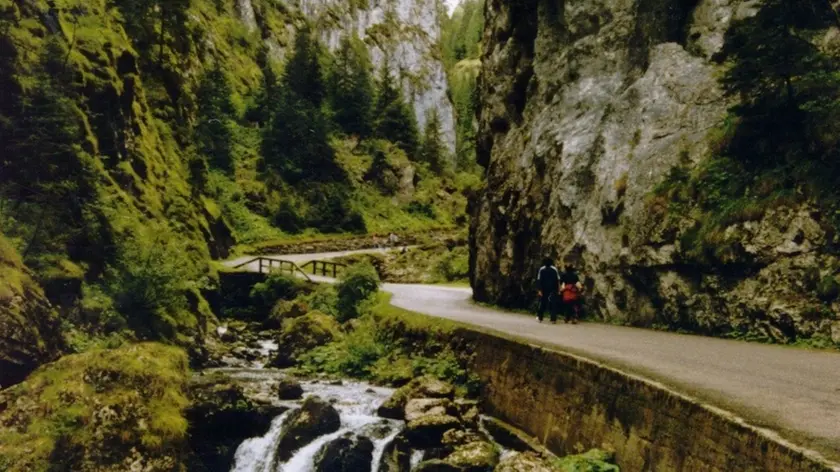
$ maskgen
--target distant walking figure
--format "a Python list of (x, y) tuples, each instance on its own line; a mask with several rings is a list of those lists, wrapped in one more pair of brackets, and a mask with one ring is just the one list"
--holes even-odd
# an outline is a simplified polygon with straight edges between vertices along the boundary
[(556, 323), (557, 313), (554, 301), (554, 297), (559, 293), (560, 283), (560, 274), (550, 258), (544, 258), (542, 267), (538, 270), (537, 279), (539, 289), (538, 293), (540, 298), (537, 320), (541, 323), (543, 321), (545, 309), (549, 309), (552, 323)]
[(577, 324), (580, 317), (581, 299), (582, 285), (574, 267), (570, 265), (567, 265), (560, 281), (562, 297), (562, 308), (565, 322), (570, 323)]

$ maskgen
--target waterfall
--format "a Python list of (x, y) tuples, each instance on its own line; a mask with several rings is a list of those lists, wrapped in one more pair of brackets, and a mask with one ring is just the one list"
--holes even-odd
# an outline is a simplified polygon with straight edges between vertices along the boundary
[[(393, 392), (389, 389), (372, 388), (367, 385), (356, 383), (349, 383), (342, 385), (328, 385), (313, 383), (303, 383), (304, 389), (309, 395), (316, 395), (333, 403), (341, 418), (341, 427), (339, 431), (321, 437), (297, 451), (289, 460), (283, 463), (277, 463), (276, 458), (277, 447), (283, 432), (283, 422), (294, 409), (285, 412), (273, 420), (269, 431), (262, 437), (249, 439), (243, 442), (236, 451), (232, 472), (313, 472), (316, 455), (323, 446), (347, 433), (354, 433), (369, 437), (374, 444), (372, 471), (377, 472), (386, 445), (396, 437), (402, 427), (402, 422), (379, 418), (376, 414), (377, 407)], [(379, 438), (365, 434), (365, 428), (378, 425), (387, 430), (387, 434), (381, 434)]]

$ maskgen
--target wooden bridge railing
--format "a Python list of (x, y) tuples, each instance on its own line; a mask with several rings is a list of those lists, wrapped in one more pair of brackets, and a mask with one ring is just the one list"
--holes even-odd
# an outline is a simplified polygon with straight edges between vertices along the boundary
[(308, 274), (299, 267), (295, 262), (267, 257), (258, 257), (233, 267), (238, 269), (249, 266), (256, 262), (258, 265), (258, 273), (270, 274), (276, 272), (287, 273), (291, 275), (300, 274), (309, 281), (312, 281)]
[(323, 261), (313, 260), (303, 265), (302, 268), (306, 268), (311, 266), (311, 272), (313, 275), (330, 276), (333, 278), (337, 278), (340, 269), (344, 269), (348, 266), (346, 264), (329, 261)]

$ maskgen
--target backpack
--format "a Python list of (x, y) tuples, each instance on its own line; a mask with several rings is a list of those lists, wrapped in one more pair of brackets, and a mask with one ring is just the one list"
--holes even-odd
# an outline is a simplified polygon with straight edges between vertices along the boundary
[(563, 299), (564, 303), (570, 303), (577, 302), (580, 297), (580, 293), (578, 287), (574, 284), (567, 284), (563, 291)]

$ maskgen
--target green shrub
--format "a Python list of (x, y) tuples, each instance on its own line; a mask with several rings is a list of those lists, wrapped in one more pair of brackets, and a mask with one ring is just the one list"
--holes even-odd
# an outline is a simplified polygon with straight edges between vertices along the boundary
[(316, 310), (334, 317), (338, 318), (338, 293), (335, 286), (323, 284), (325, 285), (319, 285), (315, 291), (301, 298), (303, 302), (307, 304), (311, 310)]
[(464, 281), (469, 278), (469, 253), (467, 247), (459, 247), (443, 254), (437, 262), (434, 269), (436, 274), (442, 281), (449, 282)]
[(296, 278), (287, 274), (273, 273), (267, 277), (266, 281), (255, 284), (250, 293), (250, 297), (254, 305), (269, 310), (273, 307), (278, 300), (291, 300), (297, 297), (303, 291), (303, 282)]
[(341, 321), (357, 318), (361, 315), (361, 308), (364, 302), (370, 300), (377, 292), (379, 287), (380, 281), (379, 277), (375, 269), (371, 264), (363, 263), (351, 267), (341, 276), (339, 284), (337, 286), (337, 299), (338, 319)]
[(125, 318), (128, 325), (140, 339), (159, 339), (174, 340), (179, 331), (195, 328), (196, 318), (187, 311), (186, 290), (196, 284), (202, 276), (201, 268), (189, 256), (190, 250), (183, 240), (163, 225), (151, 225), (130, 235), (120, 247), (116, 263), (108, 269), (105, 281), (105, 293), (113, 299), (115, 309)]

